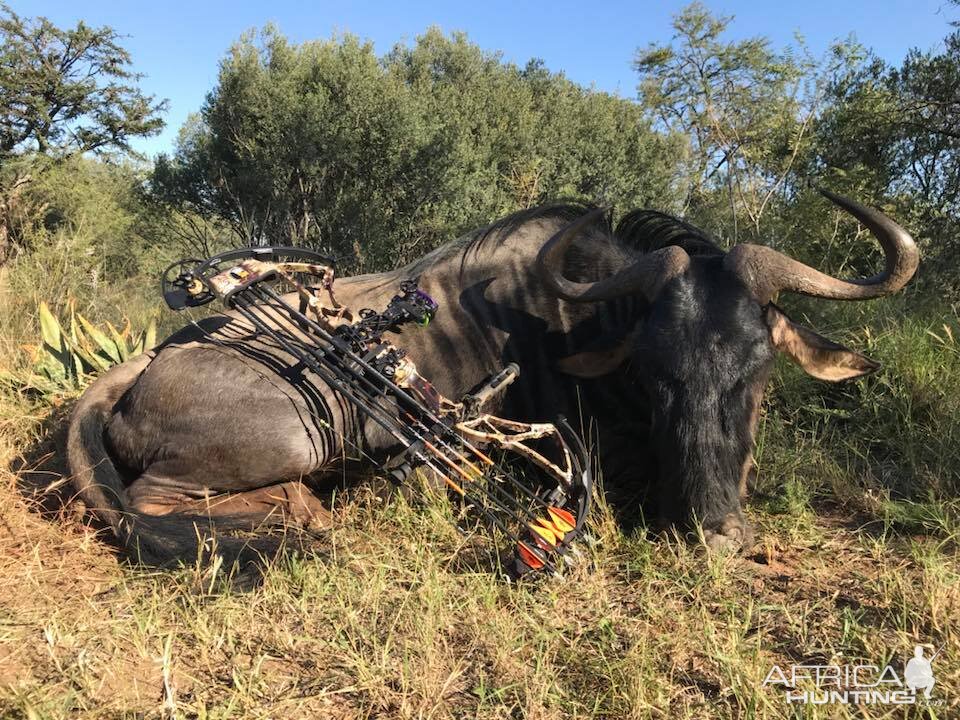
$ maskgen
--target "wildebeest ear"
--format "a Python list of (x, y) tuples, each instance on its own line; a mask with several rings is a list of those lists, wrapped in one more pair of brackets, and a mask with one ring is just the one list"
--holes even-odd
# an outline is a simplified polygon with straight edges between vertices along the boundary
[(629, 338), (612, 347), (600, 350), (588, 350), (560, 359), (557, 363), (557, 367), (562, 372), (577, 377), (587, 379), (597, 378), (615, 371), (626, 359), (629, 352), (630, 344)]
[(771, 303), (765, 309), (765, 319), (770, 330), (773, 345), (799, 365), (810, 375), (819, 379), (835, 382), (859, 377), (875, 371), (879, 368), (880, 364), (855, 351), (851, 350), (791, 321), (781, 310)]

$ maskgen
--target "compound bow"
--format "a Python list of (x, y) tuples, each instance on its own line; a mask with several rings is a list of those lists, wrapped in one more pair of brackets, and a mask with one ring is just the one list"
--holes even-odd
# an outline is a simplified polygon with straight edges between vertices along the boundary
[[(382, 467), (394, 482), (405, 482), (416, 467), (427, 467), (472, 509), (515, 544), (511, 573), (518, 577), (532, 570), (558, 571), (558, 558), (566, 558), (572, 542), (582, 533), (592, 497), (591, 461), (582, 442), (562, 417), (555, 423), (524, 423), (483, 413), (483, 406), (518, 377), (519, 369), (514, 363), (487, 380), (479, 389), (456, 402), (444, 397), (420, 374), (409, 355), (383, 336), (411, 323), (427, 326), (439, 305), (412, 281), (405, 281), (382, 313), (363, 308), (357, 319), (337, 302), (333, 289), (335, 275), (331, 259), (302, 248), (260, 247), (229, 251), (205, 260), (185, 259), (172, 264), (163, 274), (162, 291), (168, 306), (175, 310), (201, 306), (217, 299), (270, 338), (406, 448)], [(548, 488), (518, 478), (517, 457), (554, 485)], [(280, 280), (292, 285), (300, 300), (297, 309), (273, 287)], [(502, 451), (502, 458), (493, 459), (490, 447)], [(319, 283), (307, 284), (306, 277), (318, 278)]]

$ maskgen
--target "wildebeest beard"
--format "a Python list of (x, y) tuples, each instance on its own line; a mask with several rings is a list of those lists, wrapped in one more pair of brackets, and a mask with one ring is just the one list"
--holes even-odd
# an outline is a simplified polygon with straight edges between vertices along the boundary
[(598, 246), (581, 241), (603, 214), (599, 210), (582, 215), (553, 236), (537, 254), (538, 275), (554, 295), (572, 304), (595, 304), (625, 298), (646, 304), (619, 352), (589, 353), (561, 360), (568, 371), (580, 377), (600, 377), (625, 364), (637, 384), (645, 388), (652, 424), (646, 458), (634, 452), (634, 462), (643, 466), (649, 458), (656, 458), (660, 515), (703, 522), (704, 538), (711, 547), (742, 545), (749, 540), (749, 528), (742, 518), (739, 499), (751, 465), (750, 457), (762, 393), (770, 373), (775, 350), (784, 353), (816, 378), (837, 381), (863, 376), (879, 367), (875, 362), (792, 322), (772, 301), (783, 291), (827, 299), (864, 300), (896, 292), (912, 277), (920, 260), (915, 243), (906, 231), (882, 213), (823, 190), (824, 196), (866, 225), (884, 248), (885, 270), (870, 278), (847, 280), (833, 277), (768, 247), (743, 242), (725, 252), (702, 231), (665, 214), (638, 210), (620, 223), (609, 244), (627, 255), (616, 270), (599, 279), (581, 278), (583, 263), (571, 263), (574, 248), (586, 253)]

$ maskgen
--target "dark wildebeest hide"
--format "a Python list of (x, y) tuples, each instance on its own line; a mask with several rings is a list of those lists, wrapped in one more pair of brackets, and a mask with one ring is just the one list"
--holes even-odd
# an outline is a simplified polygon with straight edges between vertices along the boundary
[[(383, 308), (403, 279), (414, 278), (442, 307), (431, 326), (404, 331), (398, 342), (443, 394), (456, 399), (511, 361), (521, 365), (521, 378), (509, 389), (499, 414), (525, 420), (552, 420), (558, 413), (593, 429), (606, 477), (625, 478), (655, 502), (658, 516), (687, 527), (699, 522), (709, 546), (740, 546), (749, 534), (740, 509), (741, 487), (748, 472), (761, 399), (777, 352), (785, 353), (812, 375), (832, 382), (857, 377), (877, 368), (874, 362), (791, 322), (772, 301), (780, 291), (834, 299), (859, 300), (893, 293), (910, 280), (919, 260), (911, 236), (881, 213), (835, 196), (829, 197), (870, 229), (885, 249), (886, 270), (871, 279), (844, 281), (823, 274), (769, 248), (742, 244), (725, 253), (702, 232), (668, 215), (640, 210), (625, 217), (613, 233), (601, 212), (565, 205), (528, 211), (442, 247), (399, 270), (338, 280), (338, 298), (348, 308)], [(73, 415), (67, 444), (70, 466), (79, 495), (140, 559), (153, 563), (195, 557), (198, 519), (229, 529), (279, 511), (296, 520), (317, 521), (325, 512), (308, 489), (312, 478), (338, 471), (351, 460), (375, 464), (398, 450), (384, 434), (359, 419), (349, 404), (236, 316), (226, 313), (184, 328), (155, 349), (106, 373), (83, 395)]]

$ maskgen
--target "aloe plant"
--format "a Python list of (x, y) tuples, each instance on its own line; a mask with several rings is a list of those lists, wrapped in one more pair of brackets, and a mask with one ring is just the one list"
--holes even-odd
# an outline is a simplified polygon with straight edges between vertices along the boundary
[(38, 309), (40, 329), (40, 345), (26, 347), (31, 353), (31, 366), (24, 372), (0, 372), (0, 378), (23, 388), (31, 388), (45, 394), (79, 390), (88, 382), (91, 375), (98, 373), (152, 348), (156, 343), (156, 324), (152, 319), (146, 329), (135, 334), (128, 319), (121, 331), (108, 321), (102, 329), (77, 312), (73, 300), (67, 303), (65, 320), (61, 321), (52, 313), (46, 302), (41, 302)]

